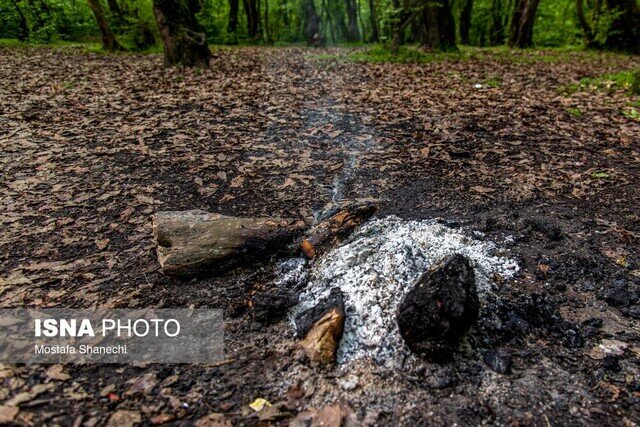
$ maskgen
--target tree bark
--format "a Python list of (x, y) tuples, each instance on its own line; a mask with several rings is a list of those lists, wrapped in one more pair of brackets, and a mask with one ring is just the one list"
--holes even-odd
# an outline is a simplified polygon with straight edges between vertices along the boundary
[(102, 44), (104, 49), (111, 51), (120, 50), (121, 48), (110, 27), (105, 15), (105, 13), (100, 0), (88, 0), (90, 6), (94, 15), (102, 36)]
[(636, 0), (606, 0), (605, 3), (609, 12), (615, 17), (609, 28), (608, 34), (602, 47), (607, 49), (627, 51), (633, 53), (640, 53), (640, 8)]
[(460, 40), (463, 45), (469, 45), (469, 35), (471, 24), (471, 17), (473, 4), (473, 0), (465, 0), (462, 7), (460, 15)]
[(407, 1), (405, 0), (401, 6), (399, 0), (392, 0), (394, 15), (392, 23), (392, 37), (390, 49), (393, 54), (397, 54), (401, 45), (404, 43), (404, 32), (407, 25), (409, 24), (411, 16), (407, 11)]
[(316, 9), (314, 0), (304, 0), (303, 7), (304, 23), (305, 35), (308, 45), (317, 47), (325, 43), (320, 32), (320, 18)]
[(205, 273), (222, 273), (244, 262), (252, 260), (263, 254), (285, 249), (304, 228), (304, 223), (298, 221), (264, 218), (240, 218), (208, 213), (203, 211), (165, 211), (155, 214), (153, 220), (153, 232), (157, 246), (158, 260), (165, 274), (186, 277), (196, 276)]
[(228, 32), (232, 33), (236, 33), (237, 29), (238, 22), (239, 0), (229, 0), (229, 5), (230, 9), (228, 21)]
[(17, 35), (19, 41), (24, 41), (28, 40), (30, 32), (28, 22), (17, 1), (18, 0), (13, 0), (13, 4), (19, 17), (20, 21), (20, 27)]
[(346, 35), (346, 40), (350, 42), (356, 42), (360, 40), (360, 34), (358, 26), (357, 17), (358, 13), (356, 0), (345, 0), (346, 9), (348, 21)]
[(265, 0), (264, 23), (264, 37), (265, 43), (270, 45), (273, 44), (273, 40), (269, 24), (269, 13), (268, 0)]
[(503, 45), (505, 41), (505, 31), (503, 19), (503, 5), (502, 0), (493, 0), (491, 10), (489, 28), (489, 45), (494, 46)]
[(579, 22), (585, 38), (585, 43), (587, 47), (592, 47), (594, 43), (594, 37), (592, 29), (587, 20), (584, 11), (583, 0), (576, 0), (576, 8)]
[(259, 24), (260, 16), (259, 18), (258, 5), (257, 0), (243, 0), (243, 4), (247, 18), (247, 30), (248, 34), (251, 39), (256, 39), (258, 34)]
[(169, 65), (178, 65), (208, 67), (210, 56), (207, 40), (203, 29), (196, 19), (195, 14), (199, 11), (200, 5), (196, 0), (153, 0), (153, 9), (163, 44), (165, 63)]
[(516, 0), (512, 17), (510, 34), (509, 39), (509, 46), (514, 47), (525, 48), (533, 46), (533, 29), (535, 21), (535, 17), (540, 0)]
[(455, 24), (448, 0), (425, 0), (422, 17), (422, 22), (424, 30), (421, 42), (421, 48), (429, 50), (438, 50), (443, 51), (456, 49), (455, 28)]
[(380, 33), (375, 0), (369, 0), (370, 23), (371, 27), (371, 36), (370, 41), (377, 44), (380, 38), (379, 32)]

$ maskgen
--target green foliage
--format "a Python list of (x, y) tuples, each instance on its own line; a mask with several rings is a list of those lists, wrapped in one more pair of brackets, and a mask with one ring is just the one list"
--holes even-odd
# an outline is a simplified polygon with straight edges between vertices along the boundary
[(578, 108), (566, 108), (565, 111), (566, 111), (571, 115), (575, 117), (579, 118), (583, 116), (583, 112)]
[(629, 107), (629, 109), (627, 110), (623, 110), (622, 113), (627, 117), (633, 120), (640, 121), (640, 110), (639, 110), (634, 107)]
[(376, 46), (354, 53), (350, 58), (356, 61), (378, 63), (382, 62), (397, 63), (423, 63), (432, 62), (442, 58), (452, 55), (448, 53), (430, 53), (422, 52), (416, 48), (411, 46), (401, 46), (396, 54), (392, 53), (389, 49), (381, 45)]
[[(0, 0), (0, 38), (19, 39), (32, 43), (48, 43), (60, 41), (100, 41), (100, 34), (87, 0)], [(247, 30), (247, 19), (242, 0), (239, 5), (237, 30), (232, 34), (228, 28), (230, 7), (229, 0), (201, 0), (203, 5), (198, 17), (205, 28), (210, 44), (274, 43), (281, 44), (304, 42), (302, 8), (303, 0), (258, 0), (260, 19), (258, 39), (249, 38)], [(159, 39), (152, 9), (152, 0), (101, 0), (109, 22), (119, 42), (129, 50), (153, 50), (158, 44)], [(579, 21), (575, 0), (541, 0), (537, 13), (534, 31), (534, 42), (538, 47), (582, 46), (584, 37)], [(469, 44), (476, 46), (499, 46), (504, 45), (514, 2), (513, 0), (473, 0)], [(408, 4), (404, 9), (393, 7), (393, 0), (358, 0), (358, 25), (364, 40), (370, 41), (373, 29), (371, 4), (375, 7), (376, 24), (379, 29), (379, 43), (390, 43), (393, 26), (407, 15), (419, 16), (424, 6), (399, 1), (399, 5)], [(342, 44), (345, 40), (347, 19), (345, 0), (315, 0), (315, 5), (321, 20), (321, 33), (330, 44)], [(613, 25), (622, 11), (605, 9), (604, 3), (584, 0), (586, 20), (593, 31), (593, 44), (604, 44), (611, 35)], [(356, 54), (358, 60), (394, 62), (423, 62), (433, 60), (433, 55), (420, 52), (408, 46), (394, 56), (380, 47)], [(403, 29), (404, 43), (410, 44), (420, 40), (419, 19), (414, 19)], [(450, 0), (454, 17), (459, 25), (461, 10), (465, 2)], [(119, 10), (111, 10), (114, 3)]]
[(637, 69), (632, 73), (631, 78), (631, 83), (630, 90), (633, 95), (640, 95), (640, 69)]
[(622, 90), (630, 94), (637, 94), (634, 90), (634, 77), (639, 71), (623, 71), (616, 73), (610, 73), (595, 77), (590, 77), (582, 78), (578, 84), (571, 85), (565, 88), (565, 92), (570, 93), (574, 93), (580, 91), (600, 91), (611, 92), (619, 90)]

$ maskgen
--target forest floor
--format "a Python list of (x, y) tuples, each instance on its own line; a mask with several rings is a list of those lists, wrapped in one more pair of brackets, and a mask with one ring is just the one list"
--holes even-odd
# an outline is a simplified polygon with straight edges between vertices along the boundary
[[(161, 55), (97, 55), (77, 49), (0, 48), (0, 307), (204, 307), (225, 309), (228, 363), (212, 367), (189, 365), (1, 366), (0, 417), (22, 424), (64, 424), (141, 421), (145, 424), (204, 419), (257, 425), (261, 419), (245, 406), (259, 396), (283, 404), (262, 419), (285, 424), (303, 409), (345, 401), (359, 423), (394, 425), (436, 424), (629, 425), (640, 422), (640, 212), (640, 101), (612, 83), (592, 78), (640, 66), (640, 58), (603, 53), (536, 51), (517, 52), (473, 50), (420, 63), (354, 62), (352, 49), (248, 48), (218, 49), (210, 69), (163, 68)], [(393, 214), (406, 219), (438, 218), (453, 227), (484, 232), (489, 240), (506, 243), (522, 268), (518, 279), (499, 288), (492, 319), (482, 319), (470, 333), (470, 350), (445, 366), (433, 365), (419, 375), (411, 376), (364, 361), (327, 371), (310, 368), (296, 356), (296, 341), (286, 319), (268, 327), (253, 321), (249, 300), (257, 292), (267, 292), (272, 262), (219, 277), (185, 282), (163, 276), (158, 268), (149, 219), (156, 210), (200, 209), (240, 216), (276, 216), (308, 219), (333, 200), (375, 199), (380, 205), (378, 216)], [(482, 351), (495, 348), (509, 354), (514, 362), (511, 374), (495, 373), (483, 360)], [(603, 357), (602, 340), (616, 340), (623, 352)], [(18, 395), (19, 411), (5, 405)]]

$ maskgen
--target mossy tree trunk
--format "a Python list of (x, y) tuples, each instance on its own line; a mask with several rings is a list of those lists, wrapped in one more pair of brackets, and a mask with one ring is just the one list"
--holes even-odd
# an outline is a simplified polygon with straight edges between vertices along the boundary
[[(592, 48), (600, 48), (610, 50), (625, 51), (633, 53), (640, 53), (640, 8), (635, 0), (608, 0), (593, 4), (588, 1), (576, 0), (576, 8), (579, 22), (583, 32), (586, 46)], [(602, 23), (607, 22), (605, 27)]]
[(374, 43), (378, 42), (380, 38), (380, 33), (377, 14), (377, 10), (375, 0), (369, 0), (369, 8), (370, 14), (369, 14), (371, 29), (371, 36), (370, 41)]
[(356, 42), (360, 40), (360, 32), (358, 26), (357, 17), (358, 13), (356, 0), (345, 0), (346, 11), (348, 20), (346, 36), (347, 41), (352, 42)]
[(105, 50), (113, 51), (120, 50), (121, 48), (107, 21), (105, 13), (100, 0), (87, 0), (93, 13), (101, 33), (102, 39), (102, 45)]
[(533, 46), (533, 30), (536, 14), (540, 0), (516, 0), (515, 6), (513, 12), (511, 24), (511, 28), (509, 38), (509, 46), (514, 47), (525, 48)]
[(449, 2), (449, 0), (425, 0), (422, 14), (422, 21), (424, 30), (422, 35), (421, 48), (429, 50), (435, 50), (444, 51), (456, 49), (456, 40), (455, 25)]
[(13, 4), (16, 11), (19, 17), (20, 23), (18, 33), (18, 41), (25, 41), (29, 39), (30, 32), (28, 22), (21, 8), (17, 1), (18, 0), (13, 0)]
[(195, 14), (199, 11), (200, 7), (198, 0), (153, 0), (153, 9), (163, 44), (165, 63), (172, 65), (178, 65), (208, 67), (210, 57), (210, 53), (204, 30), (196, 19)]
[(626, 51), (634, 53), (640, 53), (640, 8), (636, 0), (606, 0), (605, 3), (610, 14), (614, 17), (603, 45), (605, 49)]

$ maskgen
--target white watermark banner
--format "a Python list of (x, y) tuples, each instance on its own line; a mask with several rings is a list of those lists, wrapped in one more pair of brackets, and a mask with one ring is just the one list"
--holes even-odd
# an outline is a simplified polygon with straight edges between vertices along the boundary
[(222, 310), (196, 309), (99, 309), (95, 310), (53, 309), (0, 309), (0, 363), (195, 363), (204, 364), (218, 362), (224, 358), (224, 326)]

